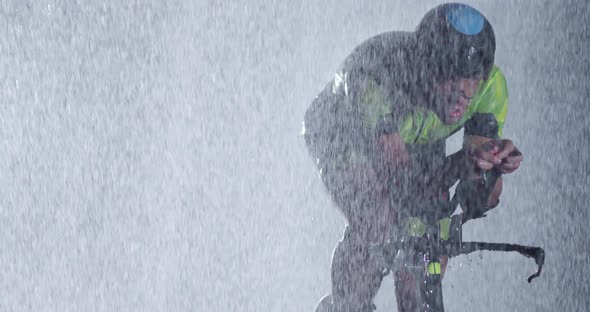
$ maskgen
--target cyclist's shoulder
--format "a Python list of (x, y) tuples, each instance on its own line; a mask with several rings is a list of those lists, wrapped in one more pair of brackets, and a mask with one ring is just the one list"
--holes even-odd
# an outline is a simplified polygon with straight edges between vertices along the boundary
[(493, 65), (488, 78), (487, 81), (504, 82), (505, 84), (506, 78), (506, 77), (503, 70), (496, 64)]
[(476, 96), (474, 102), (478, 108), (478, 110), (485, 109), (489, 106), (496, 107), (506, 105), (508, 96), (508, 90), (506, 78), (501, 69), (496, 65), (494, 65), (487, 79), (483, 83)]
[(476, 113), (490, 113), (494, 115), (499, 125), (498, 135), (501, 136), (503, 127), (508, 113), (508, 91), (506, 79), (504, 74), (497, 65), (494, 65), (488, 77), (481, 87), (470, 105), (469, 112), (466, 114), (471, 117)]

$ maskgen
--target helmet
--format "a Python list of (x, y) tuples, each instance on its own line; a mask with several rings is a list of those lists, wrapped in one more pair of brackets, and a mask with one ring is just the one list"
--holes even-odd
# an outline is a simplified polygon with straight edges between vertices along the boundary
[(454, 78), (486, 78), (491, 70), (494, 62), (495, 44), (494, 32), (490, 23), (479, 11), (467, 5), (458, 3), (446, 3), (438, 6), (428, 12), (422, 19), (416, 30), (418, 49), (421, 61), (429, 68), (429, 74), (434, 74), (437, 80), (446, 80)]

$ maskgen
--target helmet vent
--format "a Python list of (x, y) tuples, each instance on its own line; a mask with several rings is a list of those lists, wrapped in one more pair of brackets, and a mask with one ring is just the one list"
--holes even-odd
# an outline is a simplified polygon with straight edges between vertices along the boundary
[(484, 25), (484, 18), (480, 12), (469, 6), (457, 3), (449, 5), (445, 13), (448, 23), (456, 30), (464, 34), (469, 35), (475, 35), (479, 33), (483, 29)]

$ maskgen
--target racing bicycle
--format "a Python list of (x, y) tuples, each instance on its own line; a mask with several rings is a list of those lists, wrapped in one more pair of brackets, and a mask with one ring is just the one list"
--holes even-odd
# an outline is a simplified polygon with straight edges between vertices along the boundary
[[(402, 230), (392, 233), (389, 240), (382, 244), (373, 246), (370, 251), (378, 259), (385, 275), (402, 270), (411, 273), (417, 281), (414, 298), (403, 298), (412, 301), (407, 303), (410, 311), (421, 312), (444, 312), (442, 288), (441, 257), (445, 256), (452, 257), (468, 254), (478, 251), (509, 252), (516, 252), (526, 257), (534, 259), (537, 266), (536, 272), (528, 277), (528, 283), (541, 274), (545, 256), (543, 248), (507, 243), (468, 242), (462, 241), (462, 225), (467, 221), (484, 217), (489, 210), (486, 206), (487, 199), (501, 173), (498, 168), (482, 172), (481, 179), (471, 183), (459, 183), (452, 199), (448, 203), (447, 209), (424, 209), (424, 211), (454, 211), (460, 205), (469, 201), (469, 207), (477, 207), (461, 213), (448, 216), (442, 216), (434, 214), (407, 217)], [(335, 312), (331, 302), (331, 296), (329, 295), (320, 300), (315, 312)], [(475, 188), (479, 196), (473, 196)], [(369, 309), (376, 310), (374, 303)]]

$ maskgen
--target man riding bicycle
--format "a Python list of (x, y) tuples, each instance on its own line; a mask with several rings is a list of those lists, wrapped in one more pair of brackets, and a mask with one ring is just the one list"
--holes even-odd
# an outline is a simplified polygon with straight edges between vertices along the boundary
[[(437, 6), (426, 14), (414, 32), (387, 32), (366, 40), (347, 57), (333, 79), (315, 99), (305, 115), (304, 134), (308, 148), (317, 162), (321, 177), (332, 198), (347, 220), (347, 226), (344, 236), (335, 249), (332, 261), (332, 304), (335, 311), (364, 311), (372, 309), (372, 303), (384, 275), (382, 269), (369, 252), (370, 246), (387, 241), (392, 231), (407, 227), (408, 222), (418, 222), (423, 213), (449, 214), (453, 212), (418, 212), (423, 203), (449, 202), (448, 190), (459, 180), (477, 180), (481, 172), (495, 168), (504, 173), (515, 172), (523, 158), (511, 140), (500, 139), (507, 111), (507, 89), (504, 75), (494, 63), (495, 37), (489, 21), (477, 10), (467, 5), (452, 3)], [(409, 310), (405, 299), (412, 296), (412, 284), (416, 282), (412, 275), (401, 270), (394, 273), (398, 311)], [(445, 139), (465, 127), (463, 149), (446, 157)], [(497, 206), (503, 183), (499, 178), (485, 205), (486, 210)], [(477, 207), (470, 207), (467, 201), (462, 207), (466, 214), (477, 215)], [(442, 258), (441, 269), (443, 273), (447, 262)]]

